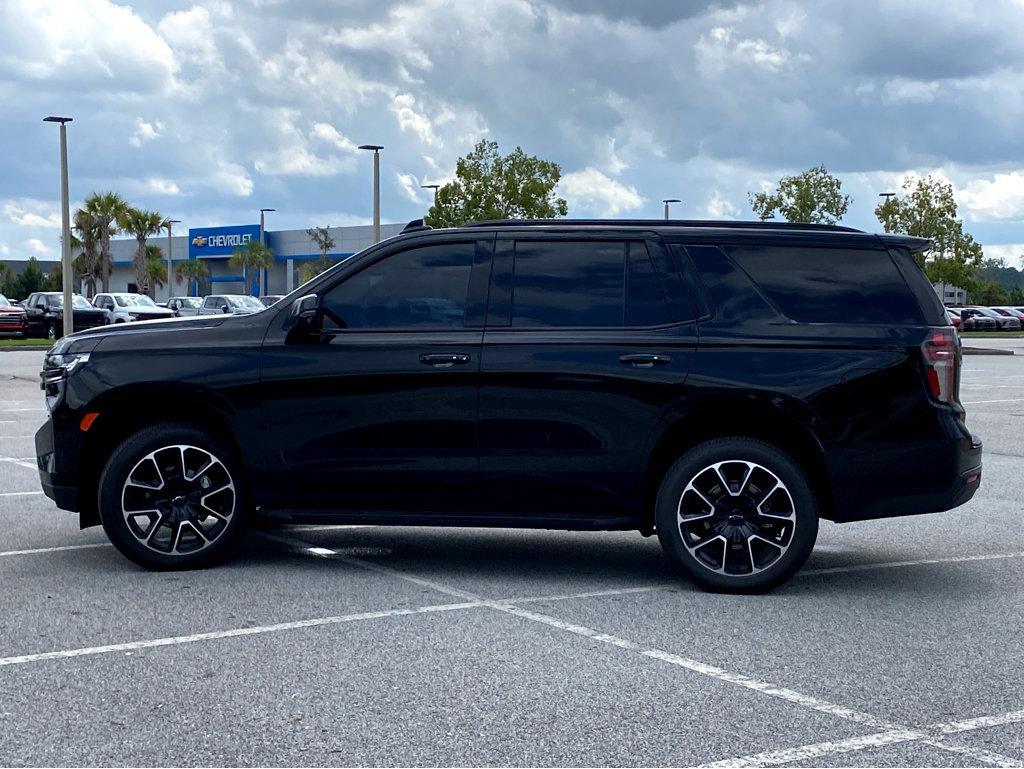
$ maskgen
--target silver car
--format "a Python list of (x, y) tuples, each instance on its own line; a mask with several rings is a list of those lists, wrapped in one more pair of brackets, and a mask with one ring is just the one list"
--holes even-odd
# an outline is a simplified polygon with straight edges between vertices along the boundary
[(212, 295), (205, 297), (199, 311), (199, 315), (234, 314), (249, 314), (267, 309), (258, 299), (248, 295), (224, 294), (222, 295)]
[(201, 297), (183, 296), (171, 297), (166, 304), (167, 308), (172, 310), (178, 317), (194, 316), (200, 314), (200, 309), (203, 301)]

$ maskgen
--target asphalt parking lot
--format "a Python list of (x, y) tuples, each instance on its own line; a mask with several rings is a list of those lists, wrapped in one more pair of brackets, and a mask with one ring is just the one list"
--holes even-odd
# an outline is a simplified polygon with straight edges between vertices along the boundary
[(844, 525), (823, 523), (816, 550), (800, 576), (768, 596), (706, 595), (671, 574), (656, 541), (637, 534), (365, 527), (287, 528), (249, 535), (239, 555), (224, 567), (193, 573), (148, 574), (118, 555), (98, 528), (78, 531), (76, 516), (58, 510), (39, 491), (31, 436), (46, 417), (37, 378), (42, 352), (0, 352), (0, 765), (569, 765), (1020, 766), (1024, 755), (1024, 340), (999, 340), (989, 346), (1020, 345), (1014, 357), (966, 357), (962, 393), (972, 429), (986, 441), (983, 486), (972, 502), (953, 513)]

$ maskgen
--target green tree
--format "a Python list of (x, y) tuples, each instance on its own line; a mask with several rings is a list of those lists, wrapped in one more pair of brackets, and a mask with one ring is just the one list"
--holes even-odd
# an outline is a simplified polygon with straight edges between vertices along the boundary
[(128, 206), (120, 196), (113, 192), (93, 193), (85, 199), (83, 208), (93, 216), (99, 240), (99, 255), (96, 274), (101, 283), (103, 292), (110, 292), (110, 277), (113, 268), (110, 250), (110, 237), (117, 233), (116, 225), (119, 218), (127, 210)]
[(22, 273), (17, 280), (17, 297), (21, 299), (27, 298), (29, 294), (44, 290), (45, 276), (36, 257), (30, 257)]
[(153, 289), (158, 288), (162, 288), (167, 283), (167, 267), (163, 249), (159, 246), (150, 244), (146, 246), (145, 264), (146, 282), (150, 289), (149, 294), (152, 298), (154, 293)]
[(10, 299), (16, 299), (21, 298), (16, 293), (18, 290), (18, 279), (10, 265), (5, 262), (0, 262), (0, 294)]
[(190, 295), (198, 291), (198, 284), (209, 276), (209, 270), (205, 260), (199, 259), (190, 259), (178, 263), (175, 267), (175, 279), (176, 283), (180, 284), (184, 281), (186, 284), (186, 292)]
[(836, 224), (845, 215), (851, 202), (850, 196), (841, 194), (841, 180), (827, 172), (826, 165), (822, 164), (811, 168), (798, 175), (782, 178), (774, 192), (750, 193), (749, 198), (753, 211), (761, 221), (770, 219), (778, 212), (787, 222)]
[(246, 276), (246, 291), (251, 287), (259, 294), (260, 271), (269, 268), (273, 263), (273, 253), (272, 249), (256, 240), (251, 240), (243, 246), (237, 246), (229, 259), (230, 266), (243, 269), (243, 276)]
[(304, 263), (300, 270), (300, 282), (305, 283), (331, 268), (335, 262), (329, 258), (328, 254), (336, 245), (334, 240), (330, 234), (329, 229), (325, 227), (314, 227), (306, 230), (307, 234), (315, 244), (320, 255), (317, 260)]
[(929, 253), (918, 253), (917, 259), (931, 281), (947, 283), (977, 291), (974, 281), (975, 273), (983, 258), (983, 247), (963, 230), (963, 223), (957, 216), (957, 208), (951, 184), (930, 175), (923, 179), (906, 178), (902, 185), (903, 195), (891, 196), (875, 208), (875, 214), (886, 233), (898, 233), (931, 239), (934, 245)]
[(975, 289), (971, 291), (971, 298), (977, 303), (986, 306), (999, 306), (1008, 304), (1008, 294), (999, 284), (990, 280), (981, 282)]
[(150, 294), (147, 266), (147, 240), (150, 236), (157, 235), (168, 226), (167, 220), (158, 212), (127, 207), (117, 219), (118, 226), (125, 232), (134, 236), (137, 242), (136, 250), (133, 256), (133, 263), (135, 271), (137, 290), (144, 294)]
[(1014, 285), (1009, 292), (1007, 304), (1016, 307), (1024, 306), (1024, 292), (1020, 285)]
[(50, 269), (46, 274), (43, 282), (41, 290), (48, 291), (63, 291), (63, 274), (62, 265), (58, 260)]
[(96, 292), (96, 284), (100, 277), (100, 262), (98, 250), (100, 235), (98, 218), (85, 208), (80, 208), (75, 211), (73, 218), (73, 229), (78, 234), (77, 241), (77, 248), (79, 252), (74, 261), (76, 273), (80, 275), (83, 279), (86, 295), (91, 298)]
[(561, 167), (556, 163), (528, 155), (519, 147), (506, 156), (501, 156), (497, 142), (484, 140), (477, 143), (472, 152), (456, 161), (456, 179), (438, 189), (436, 203), (428, 210), (427, 221), (433, 227), (451, 227), (482, 220), (519, 218), (544, 219), (566, 216), (568, 203), (554, 193), (561, 176)]

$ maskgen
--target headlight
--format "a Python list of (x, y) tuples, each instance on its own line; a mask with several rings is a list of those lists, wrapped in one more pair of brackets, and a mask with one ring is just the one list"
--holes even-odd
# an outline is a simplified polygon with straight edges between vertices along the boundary
[(45, 358), (43, 371), (41, 373), (41, 389), (44, 390), (48, 409), (52, 411), (63, 398), (67, 379), (86, 364), (90, 357), (90, 353), (51, 353)]

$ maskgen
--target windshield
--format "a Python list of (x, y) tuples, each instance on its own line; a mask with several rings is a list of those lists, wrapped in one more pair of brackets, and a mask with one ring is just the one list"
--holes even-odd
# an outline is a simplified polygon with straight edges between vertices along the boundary
[(264, 305), (254, 297), (241, 295), (234, 295), (232, 296), (225, 296), (226, 300), (232, 308), (239, 309), (246, 309), (255, 311), (264, 310)]
[(123, 295), (115, 295), (114, 298), (118, 305), (122, 307), (137, 306), (152, 307), (156, 305), (148, 296), (134, 294), (127, 294)]
[[(75, 293), (72, 298), (72, 305), (73, 309), (93, 309), (93, 307), (85, 298)], [(63, 294), (51, 294), (50, 297), (50, 301), (55, 305), (59, 307), (63, 306)]]
[(0, 294), (0, 307), (8, 307), (12, 306), (9, 300), (4, 296)]

